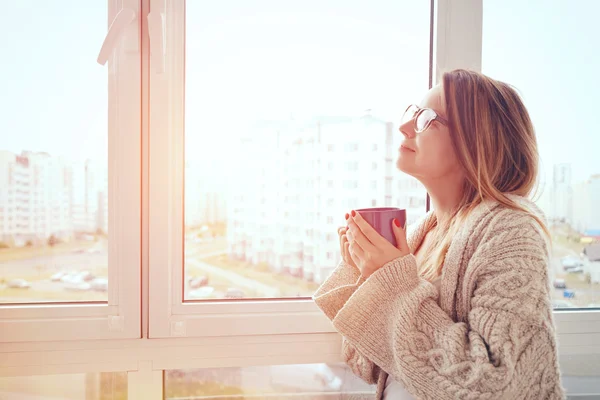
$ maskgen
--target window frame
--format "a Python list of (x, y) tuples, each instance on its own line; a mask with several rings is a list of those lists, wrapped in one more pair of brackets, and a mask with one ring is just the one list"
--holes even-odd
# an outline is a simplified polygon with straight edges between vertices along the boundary
[[(108, 123), (108, 191), (109, 198), (108, 280), (107, 302), (80, 302), (9, 304), (0, 304), (0, 342), (27, 342), (65, 340), (78, 340), (140, 338), (141, 299), (140, 292), (141, 248), (141, 180), (141, 144), (140, 108), (141, 96), (139, 39), (140, 35), (139, 18), (125, 28), (122, 38), (113, 51), (107, 67), (109, 104)], [(136, 14), (140, 15), (140, 3), (133, 0), (109, 1), (108, 26), (122, 7), (131, 7)]]
[(151, 201), (149, 207), (149, 276), (152, 293), (149, 306), (149, 334), (152, 338), (262, 335), (271, 334), (335, 333), (333, 326), (309, 297), (298, 299), (268, 299), (237, 301), (220, 300), (196, 302), (183, 300), (184, 271), (181, 267), (184, 262), (183, 242), (184, 222), (184, 160), (185, 42), (185, 5), (183, 1), (150, 0), (151, 10), (164, 14), (166, 33), (164, 71), (158, 74), (153, 66), (157, 63), (150, 63), (150, 117), (149, 135), (150, 139), (149, 166), (150, 172), (149, 195)]
[[(335, 332), (330, 323), (321, 313), (310, 298), (298, 299), (268, 299), (241, 301), (183, 301), (183, 266), (184, 258), (183, 250), (184, 210), (184, 194), (183, 157), (184, 153), (185, 39), (185, 4), (181, 1), (150, 0), (151, 7), (165, 14), (167, 38), (165, 57), (166, 69), (159, 79), (150, 79), (150, 142), (155, 144), (149, 148), (150, 172), (150, 230), (150, 278), (152, 293), (150, 304), (150, 337), (162, 338), (183, 336), (190, 337), (312, 333)], [(432, 0), (430, 48), (430, 85), (439, 83), (443, 72), (457, 67), (481, 71), (482, 58), (483, 0)], [(555, 312), (559, 333), (573, 332), (573, 324), (590, 333), (590, 322), (600, 319), (600, 313), (593, 310), (582, 310), (565, 318), (560, 311)], [(591, 329), (600, 336), (600, 327)], [(429, 197), (425, 205), (429, 209)], [(162, 171), (158, 175), (151, 171)]]

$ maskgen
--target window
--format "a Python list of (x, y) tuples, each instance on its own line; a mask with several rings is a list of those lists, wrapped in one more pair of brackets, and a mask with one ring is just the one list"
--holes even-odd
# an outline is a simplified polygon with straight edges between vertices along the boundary
[[(522, 95), (536, 129), (541, 159), (541, 181), (537, 203), (547, 216), (553, 237), (553, 256), (550, 274), (555, 308), (600, 307), (600, 212), (593, 204), (600, 204), (600, 162), (597, 151), (600, 146), (600, 139), (593, 131), (594, 122), (588, 118), (572, 118), (576, 115), (586, 116), (595, 114), (597, 102), (593, 94), (600, 90), (596, 77), (600, 64), (600, 59), (594, 52), (588, 57), (589, 49), (596, 47), (594, 14), (600, 11), (599, 5), (593, 1), (585, 1), (574, 8), (565, 3), (558, 3), (539, 8), (529, 4), (519, 5), (519, 13), (508, 12), (505, 3), (501, 8), (492, 1), (484, 1), (483, 56), (482, 72), (514, 85)], [(556, 27), (543, 33), (533, 27), (549, 25)], [(529, 61), (525, 63), (508, 62), (522, 58), (526, 54)], [(502, 28), (508, 21), (511, 27), (510, 32)], [(551, 91), (547, 90), (549, 82), (553, 82)], [(566, 143), (564, 132), (570, 132)]]
[(172, 400), (194, 397), (199, 400), (213, 398), (226, 395), (232, 396), (241, 395), (246, 393), (268, 398), (287, 399), (300, 398), (319, 398), (324, 395), (330, 394), (338, 398), (342, 396), (351, 396), (355, 398), (369, 398), (375, 394), (375, 386), (367, 384), (355, 376), (344, 363), (336, 363), (334, 364), (306, 364), (263, 366), (236, 367), (209, 369), (198, 369), (165, 371), (165, 400)]
[[(138, 39), (137, 19), (122, 31), (122, 41), (112, 43), (108, 41), (101, 56), (108, 64), (103, 67), (96, 62), (102, 41), (107, 36), (108, 22), (114, 20), (119, 10), (102, 0), (68, 5), (58, 3), (32, 7), (23, 2), (10, 3), (7, 11), (14, 17), (0, 28), (1, 46), (10, 52), (12, 62), (0, 66), (1, 75), (13, 77), (5, 83), (0, 100), (4, 117), (0, 122), (0, 132), (13, 132), (4, 136), (0, 150), (0, 189), (9, 193), (10, 198), (0, 197), (0, 204), (7, 205), (14, 201), (22, 206), (8, 207), (9, 219), (18, 221), (6, 231), (1, 231), (0, 312), (2, 341), (97, 339), (139, 336), (140, 293), (140, 198), (141, 194), (140, 59), (138, 49), (132, 46)], [(132, 13), (140, 10), (133, 4)], [(36, 207), (26, 206), (35, 201)]]
[(7, 399), (66, 399), (124, 399), (128, 399), (127, 372), (108, 373), (89, 373), (54, 375), (0, 377), (0, 393)]

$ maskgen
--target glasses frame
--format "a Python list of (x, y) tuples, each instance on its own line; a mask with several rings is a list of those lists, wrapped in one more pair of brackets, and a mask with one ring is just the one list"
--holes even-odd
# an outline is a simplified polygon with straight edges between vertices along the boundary
[[(414, 104), (410, 104), (405, 110), (402, 116), (401, 121), (405, 119), (406, 114), (408, 113), (410, 109), (414, 107), (416, 110), (412, 116), (411, 121), (415, 121), (425, 110), (432, 112), (433, 116), (422, 129), (418, 130), (416, 124), (413, 124), (415, 133), (421, 133), (429, 128), (433, 121), (438, 121), (445, 126), (448, 126), (449, 124), (448, 120), (438, 115), (436, 111), (430, 108), (422, 108)], [(403, 122), (405, 123), (409, 121)]]

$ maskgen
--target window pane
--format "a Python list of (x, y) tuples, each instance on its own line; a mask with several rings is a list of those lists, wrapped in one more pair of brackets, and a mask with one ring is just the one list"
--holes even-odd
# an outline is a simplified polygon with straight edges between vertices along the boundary
[(582, 307), (600, 307), (600, 207), (600, 160), (598, 153), (600, 138), (595, 117), (599, 103), (597, 94), (600, 90), (597, 72), (600, 68), (600, 55), (591, 49), (597, 48), (597, 29), (596, 16), (600, 11), (600, 3), (594, 0), (581, 0), (575, 8), (572, 3), (562, 2), (522, 2), (515, 0), (500, 2), (485, 0), (484, 5), (483, 44), (483, 72), (513, 85), (521, 92), (536, 129), (540, 149), (542, 173), (538, 204), (547, 215), (553, 237), (553, 255), (550, 273), (553, 286), (553, 300), (556, 308)]
[[(336, 229), (345, 223), (344, 214), (354, 208), (367, 208), (373, 205), (407, 208), (409, 223), (425, 213), (425, 190), (395, 168), (401, 135), (398, 131), (398, 121), (407, 104), (419, 101), (428, 89), (429, 25), (429, 2), (383, 1), (351, 4), (341, 1), (288, 3), (263, 1), (243, 2), (232, 0), (208, 5), (202, 2), (186, 3), (186, 38), (185, 299), (280, 297), (310, 296), (340, 260)], [(333, 232), (337, 240), (326, 240)]]
[(300, 364), (292, 365), (262, 366), (209, 369), (177, 370), (165, 371), (165, 399), (169, 400), (182, 399), (271, 399), (283, 400), (288, 398), (295, 399), (317, 400), (322, 399), (340, 399), (342, 394), (346, 395), (351, 394), (353, 399), (372, 399), (375, 393), (375, 386), (367, 384), (354, 375), (345, 364)]
[(10, 62), (0, 63), (0, 74), (3, 78), (0, 96), (2, 142), (0, 146), (0, 303), (107, 300), (107, 276), (108, 189), (107, 168), (107, 69), (95, 61), (107, 30), (107, 1), (68, 2), (42, 2), (31, 0), (3, 3), (5, 13), (10, 16), (0, 27), (0, 46), (6, 54), (10, 54)]
[(127, 372), (109, 372), (107, 373), (92, 373), (57, 375), (6, 377), (0, 377), (0, 400), (83, 400), (123, 400), (127, 399)]

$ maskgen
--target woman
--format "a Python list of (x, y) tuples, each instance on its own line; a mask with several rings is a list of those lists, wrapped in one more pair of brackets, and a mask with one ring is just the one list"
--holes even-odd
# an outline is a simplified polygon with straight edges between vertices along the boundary
[(508, 85), (471, 71), (457, 70), (444, 74), (442, 85), (430, 90), (420, 107), (412, 106), (407, 109), (400, 128), (404, 139), (398, 155), (397, 168), (416, 178), (427, 188), (434, 209), (408, 230), (408, 237), (397, 220), (392, 224), (399, 247), (395, 247), (373, 230), (355, 210), (346, 216), (348, 226), (339, 230), (343, 261), (313, 296), (315, 301), (343, 336), (343, 356), (353, 372), (369, 383), (377, 384), (377, 399), (560, 399), (565, 397), (560, 381), (548, 275), (550, 239), (541, 211), (527, 198), (535, 186), (538, 173), (538, 154), (535, 133), (527, 111), (517, 93)]

